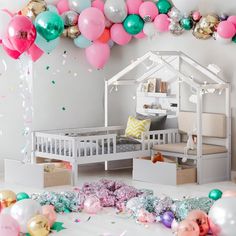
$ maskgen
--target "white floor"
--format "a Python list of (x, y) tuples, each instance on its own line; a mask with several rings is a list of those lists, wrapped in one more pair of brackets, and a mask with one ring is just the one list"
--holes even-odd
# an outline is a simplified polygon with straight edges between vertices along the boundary
[[(58, 215), (58, 221), (64, 222), (64, 225), (67, 229), (52, 235), (79, 236), (134, 236), (156, 236), (158, 235), (163, 236), (173, 236), (172, 232), (159, 224), (147, 225), (135, 223), (135, 220), (129, 218), (125, 215), (117, 215), (113, 209), (104, 209), (100, 214), (91, 216), (90, 220), (88, 220), (90, 215), (83, 213), (77, 213)], [(132, 181), (131, 170), (126, 170), (104, 171), (103, 165), (96, 165), (96, 169), (94, 166), (81, 167), (79, 170), (79, 183), (80, 187), (84, 182), (94, 181), (105, 178), (116, 180), (121, 180), (128, 184), (138, 188), (146, 188), (154, 190), (155, 195), (159, 196), (166, 195), (170, 196), (173, 198), (181, 198), (185, 196), (207, 196), (211, 189), (218, 188), (224, 191), (232, 189), (236, 190), (236, 184), (231, 182), (214, 183), (205, 185), (196, 185), (194, 184), (178, 186), (167, 186), (134, 181)], [(37, 189), (16, 185), (11, 185), (0, 182), (0, 189), (10, 189), (16, 192), (25, 192), (32, 193), (45, 191), (42, 189)], [(52, 191), (63, 191), (73, 189), (69, 186), (59, 187), (46, 189)], [(74, 222), (79, 218), (79, 224)]]

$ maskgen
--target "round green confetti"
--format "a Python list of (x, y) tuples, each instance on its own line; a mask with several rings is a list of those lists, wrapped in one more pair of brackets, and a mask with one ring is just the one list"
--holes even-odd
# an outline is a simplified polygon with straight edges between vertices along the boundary
[(64, 107), (62, 107), (62, 110), (65, 111), (67, 109)]
[(46, 70), (49, 70), (50, 68), (50, 66), (48, 66), (47, 65)]
[(65, 54), (68, 52), (65, 50), (64, 53)]
[(52, 84), (55, 85), (56, 83), (56, 81), (52, 80)]

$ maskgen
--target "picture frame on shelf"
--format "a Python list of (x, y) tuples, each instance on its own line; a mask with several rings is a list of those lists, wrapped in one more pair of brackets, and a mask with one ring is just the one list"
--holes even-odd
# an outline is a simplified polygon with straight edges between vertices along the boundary
[(155, 93), (157, 92), (157, 88), (158, 86), (157, 85), (158, 79), (154, 78), (152, 78), (148, 80), (148, 91), (146, 92)]

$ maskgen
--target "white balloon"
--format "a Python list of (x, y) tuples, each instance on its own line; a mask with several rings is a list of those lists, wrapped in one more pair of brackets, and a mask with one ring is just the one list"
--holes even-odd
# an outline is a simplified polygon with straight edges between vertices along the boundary
[[(211, 208), (209, 212), (209, 217), (211, 223), (212, 221), (213, 225), (214, 226), (211, 226), (213, 233), (217, 234), (218, 236), (235, 236), (236, 230), (236, 197), (230, 197), (226, 198), (222, 198), (216, 201)], [(217, 231), (221, 231), (219, 232), (217, 233)]]
[(228, 39), (222, 38), (216, 31), (215, 36), (216, 41), (222, 44), (229, 44), (233, 41), (232, 40), (231, 38)]
[(1, 21), (0, 26), (0, 38), (3, 39), (6, 35), (8, 27), (8, 25), (11, 19), (11, 16), (7, 13), (4, 11), (0, 10), (0, 23)]
[(0, 3), (0, 9), (6, 9), (13, 13), (16, 13), (21, 10), (28, 4), (30, 0), (14, 0), (16, 1), (8, 0), (1, 0)]
[(144, 34), (151, 38), (155, 36), (157, 32), (156, 29), (156, 28), (153, 22), (148, 22), (144, 24), (144, 26), (143, 30)]
[(200, 0), (172, 0), (173, 3), (175, 7), (181, 11), (181, 12), (185, 14), (189, 14), (191, 11), (196, 10), (199, 4)]
[(61, 0), (46, 0), (44, 1), (48, 4), (55, 5)]
[(11, 209), (11, 215), (20, 225), (20, 230), (22, 233), (26, 233), (28, 232), (27, 225), (28, 221), (33, 217), (36, 215), (41, 214), (42, 211), (41, 208), (40, 204), (36, 201), (31, 199), (26, 199), (19, 201), (14, 204)]

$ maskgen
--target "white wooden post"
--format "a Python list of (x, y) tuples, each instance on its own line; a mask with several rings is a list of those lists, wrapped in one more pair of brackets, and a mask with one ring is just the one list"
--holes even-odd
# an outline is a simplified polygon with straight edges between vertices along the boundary
[(104, 106), (105, 121), (105, 127), (108, 127), (108, 81), (105, 81), (105, 91)]
[(197, 180), (198, 184), (201, 184), (202, 182), (202, 93), (201, 89), (198, 89), (197, 92), (197, 110), (196, 114), (197, 122)]
[[(71, 164), (72, 166), (72, 185), (75, 186), (77, 185), (78, 181), (78, 170), (77, 155), (77, 142), (78, 142), (76, 138), (75, 137), (72, 141), (72, 158), (73, 160)], [(71, 142), (70, 140), (69, 142)]]
[(231, 90), (231, 86), (229, 85), (225, 92), (226, 100), (226, 109), (227, 127), (227, 132), (226, 147), (228, 151), (228, 157), (227, 155), (228, 161), (227, 172), (229, 180), (231, 179), (231, 163), (232, 159), (231, 155), (231, 99), (230, 94)]

